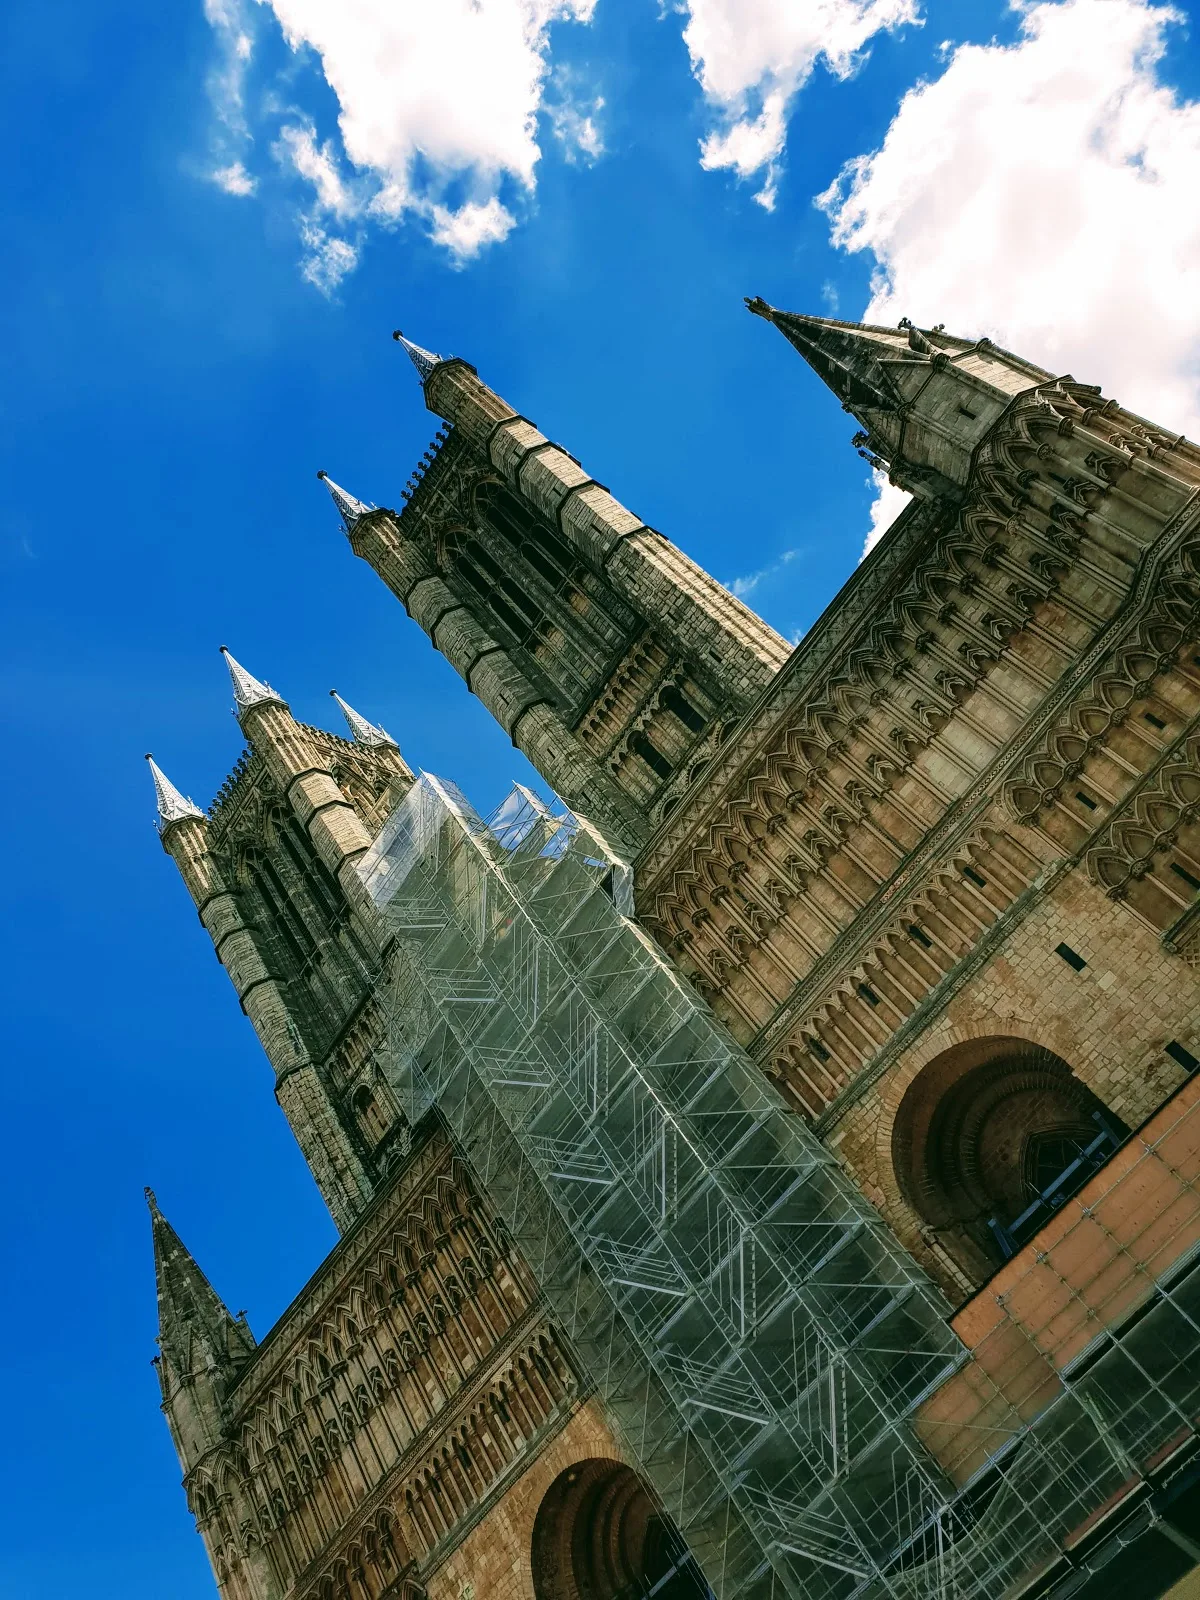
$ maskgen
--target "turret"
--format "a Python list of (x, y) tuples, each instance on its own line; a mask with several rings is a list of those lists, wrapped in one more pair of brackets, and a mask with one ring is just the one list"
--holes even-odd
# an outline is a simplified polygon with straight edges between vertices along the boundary
[(231, 1315), (158, 1207), (152, 1189), (145, 1190), (150, 1213), (157, 1291), (160, 1353), (156, 1363), (163, 1397), (163, 1407), (185, 1475), (191, 1472), (203, 1458), (225, 1441), (224, 1424), (225, 1401), (238, 1373), (255, 1350), (255, 1342), (244, 1317)]
[(253, 676), (222, 645), (221, 652), (229, 670), (235, 698), (235, 714), (252, 747), (261, 754), (274, 781), (290, 805), (326, 867), (337, 878), (342, 889), (366, 925), (376, 934), (373, 911), (352, 868), (371, 843), (371, 835), (351, 802), (337, 785), (308, 729), (294, 720), (285, 699), (269, 685)]
[(868, 459), (887, 468), (894, 483), (919, 495), (959, 497), (969, 478), (976, 449), (1016, 397), (1053, 380), (1045, 370), (996, 346), (988, 339), (969, 340), (947, 334), (941, 326), (923, 331), (904, 319), (896, 329), (780, 311), (758, 297), (746, 301), (749, 310), (775, 325), (864, 428), (855, 441)]

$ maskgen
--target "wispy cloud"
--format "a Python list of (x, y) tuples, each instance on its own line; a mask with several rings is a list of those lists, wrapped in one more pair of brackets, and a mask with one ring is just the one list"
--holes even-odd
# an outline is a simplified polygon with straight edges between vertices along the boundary
[(326, 233), (317, 223), (310, 220), (304, 222), (301, 229), (301, 237), (305, 252), (302, 261), (302, 273), (305, 279), (326, 296), (333, 296), (343, 280), (358, 265), (358, 249), (344, 238)]
[(240, 155), (251, 139), (245, 108), (246, 80), (254, 52), (254, 36), (251, 10), (246, 0), (204, 0), (204, 14), (215, 34), (216, 54), (206, 78), (206, 86), (214, 117), (212, 137), (213, 154), (218, 164), (212, 175), (216, 181), (240, 164)]
[(546, 100), (546, 109), (550, 124), (567, 160), (590, 165), (605, 153), (600, 117), (605, 105), (603, 97), (596, 94), (590, 98), (577, 73), (561, 66), (554, 70)]
[(784, 552), (772, 562), (754, 572), (736, 577), (726, 582), (725, 587), (737, 598), (745, 600), (765, 583), (767, 583), (804, 552), (798, 547)]

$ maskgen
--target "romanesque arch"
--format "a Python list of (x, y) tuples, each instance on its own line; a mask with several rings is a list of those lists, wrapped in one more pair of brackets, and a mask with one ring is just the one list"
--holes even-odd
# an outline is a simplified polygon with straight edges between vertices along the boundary
[(711, 1594), (670, 1519), (658, 1510), (638, 1476), (620, 1461), (595, 1458), (574, 1464), (558, 1475), (545, 1494), (535, 1519), (532, 1537), (531, 1562), (535, 1600), (619, 1600), (652, 1592), (657, 1600), (703, 1600)]
[(1129, 1131), (1056, 1053), (1018, 1037), (989, 1037), (960, 1043), (930, 1060), (907, 1088), (893, 1126), (892, 1160), (903, 1196), (972, 1279), (980, 1282), (1026, 1241), (1084, 1183)]

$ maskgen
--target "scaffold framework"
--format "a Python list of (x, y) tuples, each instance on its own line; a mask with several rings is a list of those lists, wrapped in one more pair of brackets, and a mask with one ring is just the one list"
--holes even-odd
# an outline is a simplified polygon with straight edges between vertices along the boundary
[[(679, 1526), (718, 1599), (801, 1596), (806, 1600), (995, 1600), (1128, 1479), (1129, 1453), (1113, 1414), (1138, 1400), (1147, 1437), (1188, 1404), (1131, 1361), (1121, 1341), (1026, 1422), (948, 1326), (949, 1307), (832, 1158), (632, 920), (630, 869), (583, 818), (554, 814), (520, 787), (486, 823), (451, 784), (423, 775), (396, 809), (359, 869), (370, 896), (396, 937), (387, 985), (389, 1078), (412, 1122), (436, 1105), (460, 1141), (586, 1366), (620, 1439)], [(972, 1377), (974, 1444), (969, 1478), (953, 1469), (963, 1430), (939, 1447), (927, 1403), (967, 1369)]]

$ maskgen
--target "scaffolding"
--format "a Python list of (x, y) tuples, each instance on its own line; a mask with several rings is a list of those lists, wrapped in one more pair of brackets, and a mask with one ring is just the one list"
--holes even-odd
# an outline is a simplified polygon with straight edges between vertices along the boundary
[[(842, 1170), (632, 920), (630, 869), (582, 817), (554, 814), (520, 787), (486, 823), (453, 786), (425, 775), (408, 791), (359, 869), (395, 940), (387, 988), (389, 1077), (411, 1121), (436, 1106), (456, 1135), (586, 1366), (622, 1443), (677, 1523), (718, 1599), (799, 1596), (809, 1600), (981, 1600), (1020, 1590), (1021, 1575), (1059, 1555), (1062, 1540), (1129, 1479), (1129, 1449), (1113, 1432), (1135, 1389), (1146, 1438), (1200, 1402), (1196, 1306), (1184, 1307), (1191, 1343), (1170, 1397), (1154, 1374), (1133, 1377), (1123, 1339), (1026, 1421), (1010, 1400), (1003, 1377), (978, 1364), (948, 1324), (949, 1307)], [(934, 1401), (966, 1381), (974, 1450), (965, 1480), (937, 1431), (961, 1438), (963, 1424)]]

